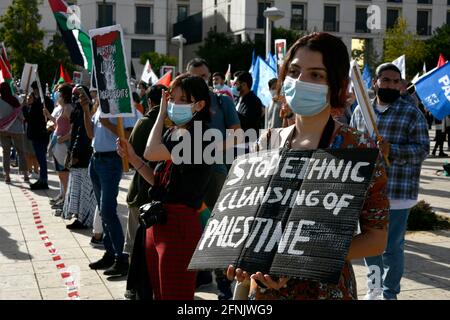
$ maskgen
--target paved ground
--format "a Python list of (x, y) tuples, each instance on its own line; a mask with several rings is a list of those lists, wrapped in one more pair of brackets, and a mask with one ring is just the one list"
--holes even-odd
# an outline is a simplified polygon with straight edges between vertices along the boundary
[[(68, 299), (70, 295), (78, 294), (81, 299), (123, 299), (125, 279), (109, 280), (102, 273), (90, 270), (88, 264), (102, 256), (103, 251), (92, 248), (89, 244), (91, 234), (89, 230), (81, 232), (71, 232), (65, 228), (66, 224), (71, 223), (53, 215), (47, 198), (56, 196), (58, 187), (56, 174), (50, 173), (51, 190), (38, 192), (24, 191), (27, 186), (16, 173), (12, 175), (12, 185), (6, 185), (2, 178), (0, 182), (0, 299), (16, 299), (57, 300)], [(406, 250), (406, 270), (402, 285), (402, 292), (398, 299), (450, 299), (450, 231), (408, 233), (407, 237)], [(441, 169), (445, 159), (432, 158), (425, 162), (421, 181), (422, 185), (420, 198), (430, 202), (438, 213), (450, 216), (450, 177), (436, 175), (437, 170)], [(127, 216), (125, 197), (132, 174), (126, 174), (120, 185), (119, 211), (123, 218)], [(363, 296), (366, 290), (365, 275), (366, 270), (361, 261), (356, 261), (355, 266), (359, 295)], [(215, 286), (211, 285), (199, 290), (196, 295), (196, 299), (216, 299)], [(73, 287), (70, 282), (78, 279), (72, 279), (67, 271), (79, 278), (79, 287)]]

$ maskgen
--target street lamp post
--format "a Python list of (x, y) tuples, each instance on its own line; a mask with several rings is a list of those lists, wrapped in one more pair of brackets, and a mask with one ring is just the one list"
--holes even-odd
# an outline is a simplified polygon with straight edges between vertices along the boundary
[(187, 41), (183, 36), (182, 34), (172, 38), (171, 40), (172, 44), (178, 45), (179, 46), (179, 50), (178, 67), (180, 73), (183, 73), (183, 46), (186, 42)]
[(266, 9), (263, 13), (263, 14), (266, 19), (266, 54), (268, 54), (271, 50), (271, 22), (274, 22), (283, 18), (285, 15), (284, 11), (280, 10), (275, 7), (271, 7)]

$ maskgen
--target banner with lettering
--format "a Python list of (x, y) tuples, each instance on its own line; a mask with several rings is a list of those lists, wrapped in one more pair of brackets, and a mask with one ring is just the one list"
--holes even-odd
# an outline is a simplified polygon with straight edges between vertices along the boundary
[(281, 149), (250, 154), (240, 157), (234, 162), (205, 230), (189, 265), (190, 270), (226, 269), (230, 264), (249, 272), (261, 272), (278, 276), (285, 276), (334, 283), (338, 282), (352, 239), (357, 229), (358, 218), (363, 206), (368, 188), (372, 178), (378, 153), (377, 149), (357, 149), (302, 151)]
[(101, 113), (101, 117), (134, 117), (134, 108), (132, 108), (132, 92), (129, 83), (129, 76), (123, 44), (123, 33), (120, 25), (112, 26), (90, 30), (89, 33), (91, 39), (94, 64), (93, 70), (100, 101)]
[(420, 79), (415, 85), (417, 94), (421, 100), (425, 108), (429, 110), (436, 119), (441, 120), (446, 116), (450, 114), (450, 63), (446, 63), (441, 67), (434, 70), (420, 78)]

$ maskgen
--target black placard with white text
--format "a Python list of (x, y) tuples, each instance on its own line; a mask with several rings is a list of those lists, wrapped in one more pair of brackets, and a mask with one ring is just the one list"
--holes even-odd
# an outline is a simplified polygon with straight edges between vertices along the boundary
[(258, 271), (273, 275), (280, 275), (332, 283), (337, 283), (351, 242), (357, 227), (357, 223), (373, 174), (378, 153), (378, 149), (338, 149), (307, 151), (280, 149), (244, 155), (235, 160), (200, 241), (189, 265), (190, 270), (226, 269), (230, 264), (252, 273)]

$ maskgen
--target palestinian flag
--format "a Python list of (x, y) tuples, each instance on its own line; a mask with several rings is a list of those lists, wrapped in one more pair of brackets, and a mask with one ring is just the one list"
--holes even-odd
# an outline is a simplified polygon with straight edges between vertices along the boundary
[(0, 49), (1, 51), (1, 57), (7, 68), (10, 74), (12, 75), (12, 70), (7, 56), (6, 49), (3, 42), (2, 41)]
[(72, 81), (69, 75), (65, 69), (63, 67), (61, 63), (60, 65), (60, 69), (59, 78), (57, 82), (57, 84), (68, 83), (72, 83)]
[(163, 85), (167, 87), (169, 87), (172, 79), (172, 71), (168, 71), (164, 76), (160, 78), (156, 85)]
[(10, 85), (12, 93), (14, 94), (16, 91), (14, 86), (14, 82), (10, 72), (3, 58), (1, 56), (0, 58), (0, 83), (6, 82)]
[(59, 31), (60, 31), (67, 48), (70, 54), (73, 63), (83, 67), (89, 71), (92, 71), (92, 53), (89, 35), (81, 29), (79, 17), (63, 0), (48, 0), (49, 3), (55, 17)]

